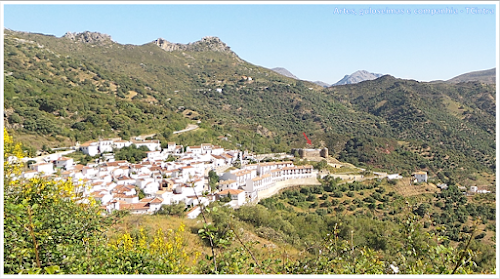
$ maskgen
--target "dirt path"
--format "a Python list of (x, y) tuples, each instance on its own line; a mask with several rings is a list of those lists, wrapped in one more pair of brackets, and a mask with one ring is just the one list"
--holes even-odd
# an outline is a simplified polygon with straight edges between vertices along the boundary
[(186, 128), (186, 129), (181, 130), (177, 131), (174, 131), (173, 134), (177, 134), (186, 132), (198, 129), (199, 128), (198, 125), (193, 124), (189, 124)]

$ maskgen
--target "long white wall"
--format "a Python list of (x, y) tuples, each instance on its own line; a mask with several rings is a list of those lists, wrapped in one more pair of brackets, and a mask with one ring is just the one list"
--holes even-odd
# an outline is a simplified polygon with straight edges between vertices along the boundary
[(282, 189), (293, 186), (304, 186), (321, 185), (321, 184), (317, 179), (316, 177), (312, 177), (308, 178), (296, 179), (291, 179), (289, 180), (276, 182), (275, 186), (258, 192), (256, 202), (260, 201), (259, 200), (267, 198), (272, 196), (276, 194)]

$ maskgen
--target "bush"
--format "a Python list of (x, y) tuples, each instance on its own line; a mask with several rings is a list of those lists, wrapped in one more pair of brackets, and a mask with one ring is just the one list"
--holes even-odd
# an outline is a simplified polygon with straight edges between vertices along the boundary
[(184, 213), (186, 206), (184, 202), (181, 202), (177, 203), (173, 203), (169, 205), (162, 205), (161, 208), (154, 214), (163, 215), (182, 216), (184, 216)]

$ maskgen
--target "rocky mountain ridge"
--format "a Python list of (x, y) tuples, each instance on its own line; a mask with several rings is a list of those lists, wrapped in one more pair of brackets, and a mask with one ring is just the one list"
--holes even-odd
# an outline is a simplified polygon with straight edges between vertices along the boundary
[(113, 42), (110, 35), (97, 32), (85, 31), (80, 33), (74, 32), (68, 32), (64, 35), (61, 37), (65, 38), (83, 43), (96, 44), (103, 44), (109, 42)]
[(196, 42), (186, 44), (176, 43), (172, 43), (162, 38), (159, 38), (152, 42), (166, 51), (175, 51), (179, 50), (194, 51), (211, 51), (220, 52), (233, 53), (228, 45), (220, 40), (220, 38), (212, 36), (207, 36)]

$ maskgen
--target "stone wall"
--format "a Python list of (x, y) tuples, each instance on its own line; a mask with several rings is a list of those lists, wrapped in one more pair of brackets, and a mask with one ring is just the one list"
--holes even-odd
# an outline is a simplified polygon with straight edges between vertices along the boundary
[(296, 179), (291, 179), (289, 180), (276, 182), (275, 186), (258, 192), (257, 197), (257, 199), (253, 202), (257, 203), (259, 200), (267, 198), (272, 196), (276, 194), (282, 189), (293, 186), (321, 185), (321, 184), (317, 179), (316, 177), (312, 177), (308, 178)]

